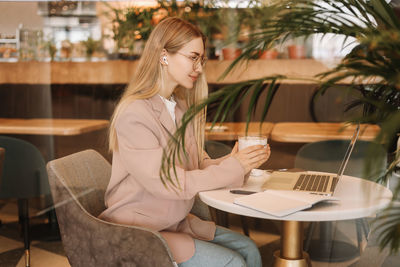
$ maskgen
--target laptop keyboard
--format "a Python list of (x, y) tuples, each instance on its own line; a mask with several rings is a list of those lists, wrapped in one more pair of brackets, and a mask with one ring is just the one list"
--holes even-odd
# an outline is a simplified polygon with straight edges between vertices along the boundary
[[(299, 178), (293, 188), (293, 190), (304, 191), (325, 192), (327, 191), (330, 176), (328, 175), (306, 174), (301, 174)], [(338, 178), (334, 176), (331, 186), (331, 192), (336, 186), (336, 185)]]

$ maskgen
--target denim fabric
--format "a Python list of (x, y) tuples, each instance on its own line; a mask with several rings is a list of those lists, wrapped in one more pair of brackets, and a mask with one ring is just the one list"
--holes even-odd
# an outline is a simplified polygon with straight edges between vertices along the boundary
[(205, 241), (194, 239), (195, 243), (195, 253), (189, 260), (178, 265), (180, 267), (220, 267), (224, 266), (235, 267), (262, 267), (261, 257), (258, 249), (254, 242), (246, 236), (222, 227), (217, 226), (214, 239), (210, 241)]

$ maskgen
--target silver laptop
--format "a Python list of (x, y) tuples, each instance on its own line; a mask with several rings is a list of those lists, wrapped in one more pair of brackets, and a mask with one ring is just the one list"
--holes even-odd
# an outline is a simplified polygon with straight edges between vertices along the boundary
[(302, 191), (320, 195), (331, 196), (333, 195), (339, 181), (343, 174), (358, 137), (360, 129), (360, 125), (358, 124), (347, 149), (337, 174), (335, 175), (331, 175), (319, 172), (284, 172), (276, 171), (272, 172), (270, 179), (263, 184), (262, 189), (265, 190), (269, 189), (278, 190), (285, 190)]

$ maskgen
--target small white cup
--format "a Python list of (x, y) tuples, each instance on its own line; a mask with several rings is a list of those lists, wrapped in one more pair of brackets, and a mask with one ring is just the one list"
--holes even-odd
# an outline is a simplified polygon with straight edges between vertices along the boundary
[[(239, 136), (238, 141), (238, 149), (241, 150), (247, 147), (255, 145), (263, 145), (265, 148), (267, 145), (268, 138), (266, 136), (260, 135), (253, 135), (251, 136)], [(264, 171), (259, 169), (253, 169), (250, 173), (251, 176), (262, 176), (264, 173)]]
[(263, 145), (264, 147), (267, 146), (268, 137), (261, 135), (253, 135), (251, 136), (239, 136), (238, 141), (238, 149), (241, 150), (247, 147), (255, 145)]

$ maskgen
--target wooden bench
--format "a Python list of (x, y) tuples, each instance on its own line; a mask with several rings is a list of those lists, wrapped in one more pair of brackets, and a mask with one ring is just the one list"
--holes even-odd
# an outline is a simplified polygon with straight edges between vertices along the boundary
[[(205, 137), (207, 140), (224, 141), (234, 141), (238, 140), (238, 136), (245, 135), (246, 123), (244, 122), (227, 122), (222, 124), (216, 123), (213, 129), (210, 129), (212, 123), (207, 123), (206, 126)], [(247, 135), (256, 135), (260, 134), (269, 137), (272, 130), (274, 126), (274, 123), (264, 122), (260, 132), (260, 122), (250, 122), (249, 125)]]
[(77, 135), (94, 131), (106, 128), (109, 124), (108, 120), (77, 119), (48, 119), (44, 118), (34, 119), (24, 119), (4, 118), (0, 118), (0, 134), (17, 134), (40, 135), (51, 135), (66, 136)]
[[(351, 139), (356, 126), (342, 123), (309, 122), (284, 122), (280, 123), (276, 123), (271, 132), (271, 140), (278, 142), (295, 143), (306, 143), (325, 140), (342, 139), (342, 140)], [(361, 126), (359, 139), (369, 141), (373, 140), (380, 131), (380, 127), (376, 125), (366, 124), (362, 124)]]

